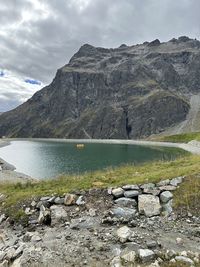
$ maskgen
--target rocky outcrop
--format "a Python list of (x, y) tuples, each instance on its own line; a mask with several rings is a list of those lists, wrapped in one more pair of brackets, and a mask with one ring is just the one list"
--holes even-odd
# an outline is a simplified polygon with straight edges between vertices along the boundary
[(158, 40), (139, 45), (129, 46), (123, 45), (118, 48), (110, 49), (95, 47), (87, 44), (83, 45), (65, 66), (58, 70), (52, 83), (41, 90), (25, 103), (14, 110), (0, 115), (0, 136), (21, 137), (51, 137), (74, 138), (110, 138), (131, 139), (144, 137), (161, 132), (185, 120), (190, 108), (188, 95), (198, 94), (200, 90), (199, 70), (200, 62), (200, 42), (184, 36), (177, 39), (173, 39), (163, 44)]

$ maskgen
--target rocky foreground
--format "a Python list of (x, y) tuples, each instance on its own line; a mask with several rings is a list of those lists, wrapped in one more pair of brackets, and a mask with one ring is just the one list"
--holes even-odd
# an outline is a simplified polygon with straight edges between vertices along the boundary
[[(110, 266), (114, 267), (133, 266), (146, 266), (157, 267), (176, 262), (178, 267), (183, 263), (187, 266), (199, 266), (200, 248), (200, 218), (188, 212), (184, 215), (177, 211), (173, 211), (173, 194), (183, 181), (185, 177), (178, 177), (171, 180), (166, 180), (156, 184), (151, 183), (140, 185), (126, 185), (120, 188), (98, 189), (92, 189), (88, 191), (73, 192), (62, 196), (55, 195), (32, 199), (24, 204), (21, 211), (23, 215), (18, 223), (14, 222), (5, 214), (1, 212), (0, 221), (1, 234), (0, 239), (0, 267), (10, 266), (14, 267), (37, 266)], [(2, 206), (7, 196), (0, 194), (0, 200)]]

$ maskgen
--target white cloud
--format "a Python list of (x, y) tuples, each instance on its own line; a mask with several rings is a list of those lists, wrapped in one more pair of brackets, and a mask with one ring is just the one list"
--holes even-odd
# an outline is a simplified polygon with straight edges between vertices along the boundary
[(7, 70), (3, 70), (4, 72), (4, 76), (0, 77), (0, 112), (4, 112), (8, 109), (13, 108), (22, 103), (32, 96), (33, 94), (44, 86), (44, 84), (39, 85), (37, 84), (30, 84), (25, 82), (26, 77), (19, 77), (19, 75), (17, 75)]

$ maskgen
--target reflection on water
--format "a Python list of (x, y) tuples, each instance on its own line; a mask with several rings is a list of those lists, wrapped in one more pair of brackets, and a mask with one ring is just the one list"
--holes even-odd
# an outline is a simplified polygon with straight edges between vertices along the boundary
[(1, 148), (0, 149), (0, 157), (15, 166), (17, 171), (22, 172), (36, 178), (41, 178), (52, 177), (64, 173), (81, 173), (94, 170), (101, 169), (111, 166), (116, 166), (128, 163), (138, 164), (146, 161), (155, 160), (171, 160), (184, 153), (188, 153), (182, 150), (174, 148), (149, 147), (133, 145), (105, 144), (87, 144), (82, 148), (77, 148), (76, 144), (63, 142), (43, 141), (12, 141), (11, 145)]

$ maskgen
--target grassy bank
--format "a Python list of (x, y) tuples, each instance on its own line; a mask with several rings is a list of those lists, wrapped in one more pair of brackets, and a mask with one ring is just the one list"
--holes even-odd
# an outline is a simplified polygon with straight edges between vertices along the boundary
[(188, 133), (173, 135), (167, 136), (163, 136), (154, 138), (154, 140), (159, 141), (167, 142), (182, 143), (187, 143), (192, 140), (195, 140), (200, 141), (200, 132), (194, 132), (192, 133)]
[(17, 184), (2, 184), (0, 187), (0, 193), (7, 195), (6, 206), (11, 206), (23, 200), (33, 198), (37, 196), (42, 196), (55, 194), (59, 195), (76, 190), (93, 188), (96, 187), (106, 187), (115, 186), (132, 183), (133, 184), (137, 183), (156, 182), (165, 179), (185, 175), (192, 175), (200, 173), (200, 156), (189, 155), (185, 157), (177, 159), (174, 161), (160, 161), (142, 164), (138, 166), (128, 165), (116, 168), (111, 168), (104, 171), (98, 171), (78, 176), (62, 176), (56, 179), (46, 180), (37, 183)]

